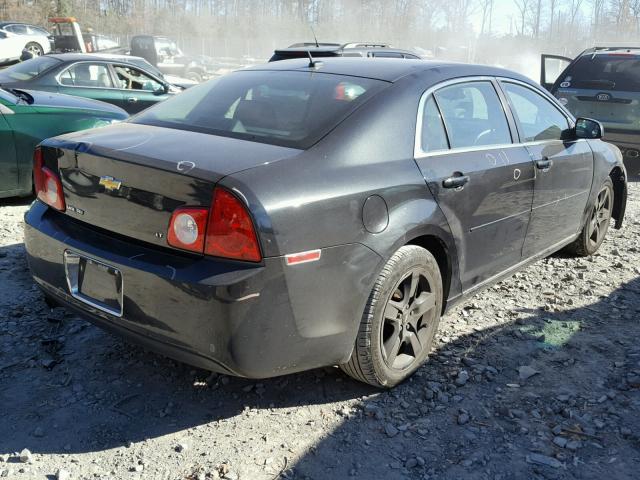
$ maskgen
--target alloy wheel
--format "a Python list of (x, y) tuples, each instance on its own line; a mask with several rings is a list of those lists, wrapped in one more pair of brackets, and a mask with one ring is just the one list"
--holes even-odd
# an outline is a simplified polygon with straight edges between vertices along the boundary
[(599, 246), (606, 234), (611, 216), (611, 196), (609, 188), (604, 188), (598, 195), (590, 218), (588, 234), (589, 243), (594, 246)]
[(40, 56), (43, 54), (42, 48), (38, 45), (34, 43), (30, 43), (25, 49), (35, 57)]
[(439, 312), (436, 311), (436, 294), (432, 292), (431, 283), (426, 269), (417, 268), (406, 273), (394, 288), (386, 304), (383, 316), (381, 340), (381, 347), (382, 355), (387, 367), (397, 370), (404, 370), (412, 366), (430, 344), (435, 329), (430, 328), (437, 320)]

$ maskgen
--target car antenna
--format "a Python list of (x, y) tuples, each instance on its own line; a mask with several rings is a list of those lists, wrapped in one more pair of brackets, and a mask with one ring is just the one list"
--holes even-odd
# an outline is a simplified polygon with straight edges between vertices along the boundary
[(308, 68), (319, 68), (322, 64), (322, 62), (317, 60), (314, 60), (309, 50), (307, 50), (308, 58), (309, 56), (309, 61)]
[(312, 32), (314, 38), (315, 44), (316, 47), (319, 48), (319, 44), (314, 30), (312, 25), (309, 25)]

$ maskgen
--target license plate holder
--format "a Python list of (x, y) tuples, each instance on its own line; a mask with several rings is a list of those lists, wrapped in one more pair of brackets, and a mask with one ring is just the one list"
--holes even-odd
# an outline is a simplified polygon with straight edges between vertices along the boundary
[(66, 278), (70, 294), (78, 300), (97, 309), (115, 316), (121, 317), (123, 313), (123, 286), (122, 275), (119, 269), (100, 261), (85, 256), (68, 250), (64, 252), (64, 261)]

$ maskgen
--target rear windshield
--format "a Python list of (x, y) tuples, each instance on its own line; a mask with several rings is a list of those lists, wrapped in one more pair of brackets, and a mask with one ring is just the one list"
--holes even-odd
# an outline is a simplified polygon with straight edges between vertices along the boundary
[(133, 123), (188, 130), (296, 148), (306, 149), (315, 143), (360, 105), (389, 83), (382, 81), (364, 78), (309, 72), (275, 71), (240, 71), (192, 88), (132, 118)]
[(561, 81), (570, 83), (570, 87), (576, 88), (614, 90), (621, 91), (640, 91), (640, 56), (632, 54), (621, 53), (617, 54), (606, 54), (586, 55), (580, 58), (570, 69)]
[(54, 58), (45, 56), (41, 56), (36, 58), (28, 60), (24, 62), (16, 64), (0, 71), (0, 83), (12, 81), (27, 81), (39, 75), (50, 68), (60, 63), (60, 61)]

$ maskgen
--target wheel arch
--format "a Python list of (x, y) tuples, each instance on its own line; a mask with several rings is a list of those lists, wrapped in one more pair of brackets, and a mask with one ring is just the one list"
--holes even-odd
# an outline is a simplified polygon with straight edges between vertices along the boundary
[(613, 182), (614, 192), (614, 202), (612, 216), (615, 220), (614, 228), (619, 230), (622, 226), (626, 208), (627, 196), (627, 185), (625, 173), (621, 167), (617, 166), (611, 170), (609, 176)]
[(436, 234), (431, 233), (416, 236), (408, 240), (404, 245), (414, 245), (419, 246), (429, 251), (435, 258), (439, 267), (443, 283), (443, 294), (442, 313), (445, 312), (451, 289), (452, 280), (454, 273), (454, 263), (455, 253), (443, 238)]

